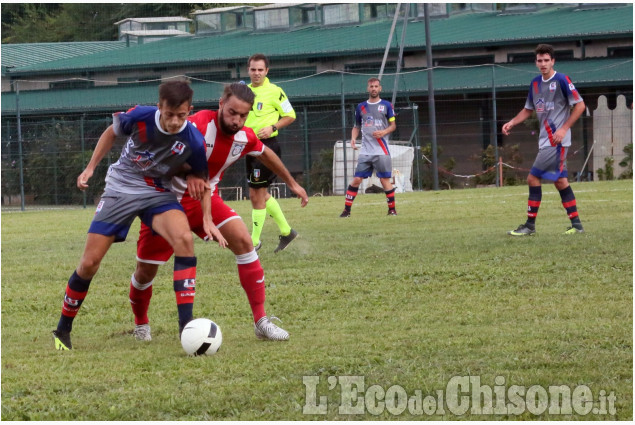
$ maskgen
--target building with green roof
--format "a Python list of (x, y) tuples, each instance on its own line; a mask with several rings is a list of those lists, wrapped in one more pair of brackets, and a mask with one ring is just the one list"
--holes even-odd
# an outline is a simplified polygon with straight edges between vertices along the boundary
[[(531, 134), (517, 135), (504, 140), (493, 128), (493, 119), (499, 126), (522, 108), (530, 79), (538, 73), (535, 67), (533, 50), (538, 43), (550, 43), (556, 48), (556, 70), (570, 75), (592, 112), (600, 95), (608, 96), (610, 105), (622, 94), (632, 103), (633, 51), (633, 5), (624, 3), (600, 4), (538, 4), (428, 3), (433, 70), (427, 68), (424, 3), (401, 4), (399, 20), (392, 22), (397, 5), (393, 3), (282, 3), (255, 7), (243, 5), (192, 12), (193, 33), (141, 44), (119, 41), (92, 43), (55, 43), (2, 45), (2, 118), (13, 123), (19, 109), (21, 117), (36, 120), (40, 117), (107, 117), (113, 112), (138, 104), (156, 104), (157, 84), (171, 78), (190, 78), (195, 93), (194, 108), (215, 108), (224, 84), (248, 79), (246, 59), (255, 52), (265, 53), (271, 61), (270, 80), (284, 87), (298, 114), (297, 122), (281, 134), (289, 167), (296, 175), (307, 174), (313, 161), (336, 140), (349, 137), (353, 106), (366, 98), (366, 79), (379, 73), (391, 29), (395, 23), (382, 78), (383, 97), (390, 99), (396, 87), (395, 106), (399, 114), (397, 138), (422, 147), (429, 143), (428, 100), (428, 72), (433, 72), (439, 144), (444, 156), (456, 159), (456, 172), (470, 173), (480, 166), (472, 158), (495, 139), (500, 145), (518, 143), (527, 158), (534, 156), (535, 138)], [(581, 120), (574, 130), (578, 140), (588, 137), (590, 120)], [(586, 139), (572, 160), (574, 167), (582, 164), (589, 146)]]

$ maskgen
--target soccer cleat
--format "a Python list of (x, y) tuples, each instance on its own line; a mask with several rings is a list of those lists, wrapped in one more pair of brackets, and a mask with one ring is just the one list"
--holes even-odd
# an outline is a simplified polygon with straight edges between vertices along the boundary
[(387, 214), (389, 216), (397, 216), (397, 213), (395, 209), (390, 209)]
[(350, 217), (351, 214), (350, 211), (344, 210), (340, 215), (339, 217), (342, 218)]
[(515, 236), (528, 236), (533, 235), (536, 233), (535, 228), (531, 228), (527, 226), (525, 225), (527, 224), (521, 224), (517, 229), (513, 230), (507, 232), (508, 235)]
[(150, 324), (143, 324), (139, 325), (136, 325), (134, 330), (133, 331), (133, 335), (137, 341), (150, 341), (152, 340), (151, 333), (151, 329), (149, 325)]
[(262, 246), (262, 241), (259, 241), (257, 245), (255, 246), (254, 247), (254, 248), (256, 252), (259, 251)]
[(572, 227), (567, 228), (567, 230), (563, 233), (567, 235), (579, 233), (584, 233), (584, 230), (581, 225), (579, 228), (574, 226), (570, 226)]
[(274, 253), (276, 253), (283, 250), (296, 238), (298, 234), (295, 230), (291, 229), (290, 233), (288, 235), (284, 236), (280, 235), (279, 238), (279, 243), (277, 247), (274, 251)]
[[(285, 341), (289, 339), (289, 336), (288, 332), (274, 324), (271, 321), (267, 316), (264, 316), (254, 325), (255, 329), (255, 334), (258, 339), (262, 340), (281, 341)], [(276, 317), (272, 316), (271, 319), (281, 320)]]
[(52, 332), (56, 351), (57, 350), (72, 350), (72, 345), (70, 336), (70, 332), (65, 332), (54, 330)]

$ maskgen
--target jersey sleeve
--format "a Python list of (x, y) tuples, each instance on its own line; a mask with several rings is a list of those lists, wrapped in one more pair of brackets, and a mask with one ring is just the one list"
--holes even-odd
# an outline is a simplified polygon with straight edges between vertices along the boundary
[(568, 101), (569, 105), (571, 106), (580, 102), (582, 102), (582, 98), (569, 77), (565, 75), (561, 81), (561, 87), (563, 91), (563, 94)]
[(192, 115), (188, 116), (188, 121), (204, 136), (205, 136), (208, 125), (211, 119), (210, 114), (211, 111), (206, 110), (202, 110)]
[(278, 110), (280, 117), (289, 117), (296, 118), (296, 114), (288, 98), (282, 88), (278, 87), (279, 94), (275, 103), (276, 110)]
[(386, 116), (387, 120), (389, 123), (395, 121), (396, 117), (395, 117), (393, 105), (389, 102), (386, 102)]
[(355, 110), (355, 114), (354, 123), (355, 121), (354, 127), (361, 128), (362, 120), (361, 104), (358, 104)]
[(126, 136), (131, 135), (135, 128), (135, 124), (136, 124), (144, 119), (147, 112), (144, 107), (136, 106), (130, 109), (126, 112), (117, 112), (113, 114), (113, 130), (117, 136)]
[(245, 155), (256, 156), (260, 156), (264, 151), (265, 146), (255, 134), (252, 129), (244, 127), (246, 131), (248, 142), (246, 146), (241, 155), (241, 157)]

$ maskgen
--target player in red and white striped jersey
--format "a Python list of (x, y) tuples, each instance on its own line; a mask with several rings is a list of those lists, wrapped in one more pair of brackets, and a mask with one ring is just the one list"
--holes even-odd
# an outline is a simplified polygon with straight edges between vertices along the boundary
[[(243, 127), (253, 103), (254, 95), (248, 86), (236, 83), (226, 87), (219, 104), (219, 111), (203, 110), (187, 118), (205, 137), (207, 159), (212, 196), (212, 218), (236, 258), (240, 282), (245, 291), (252, 310), (256, 336), (261, 339), (287, 340), (289, 336), (287, 332), (272, 323), (265, 313), (265, 287), (264, 272), (248, 231), (240, 216), (222, 201), (218, 193), (218, 186), (226, 169), (245, 155), (256, 156), (284, 180), (292, 192), (301, 198), (303, 208), (308, 202), (306, 191), (298, 184), (275, 153), (263, 145), (250, 128)], [(152, 281), (158, 270), (158, 266), (168, 261), (172, 254), (172, 249), (163, 238), (155, 234), (146, 226), (141, 227), (137, 253), (137, 268), (131, 279), (130, 300), (135, 318), (135, 337), (140, 340), (151, 340), (147, 314), (152, 293)], [(205, 240), (200, 202), (194, 200), (188, 195), (186, 181), (176, 176), (172, 182), (175, 191), (180, 195), (180, 201), (187, 215), (191, 230)], [(189, 295), (194, 296), (195, 288), (191, 287)]]

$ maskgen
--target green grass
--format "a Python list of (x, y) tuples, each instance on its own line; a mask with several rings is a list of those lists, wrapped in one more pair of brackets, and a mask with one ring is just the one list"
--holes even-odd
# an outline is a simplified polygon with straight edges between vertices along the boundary
[[(50, 333), (59, 318), (65, 284), (79, 259), (93, 211), (77, 209), (2, 213), (2, 420), (195, 420), (426, 419), (406, 411), (401, 415), (347, 415), (339, 413), (340, 387), (329, 388), (328, 376), (363, 375), (366, 387), (401, 385), (409, 396), (420, 390), (425, 397), (445, 388), (453, 376), (480, 376), (481, 384), (493, 386), (497, 376), (505, 377), (505, 386), (588, 385), (595, 399), (601, 390), (616, 394), (616, 415), (497, 415), (493, 419), (633, 419), (633, 181), (573, 184), (586, 234), (562, 236), (569, 223), (554, 187), (544, 185), (536, 237), (515, 239), (505, 233), (524, 221), (527, 195), (525, 187), (513, 187), (397, 194), (398, 217), (387, 217), (384, 195), (358, 195), (351, 219), (337, 219), (345, 201), (343, 197), (314, 197), (304, 210), (294, 198), (279, 201), (299, 237), (284, 253), (272, 254), (277, 242), (276, 227), (270, 218), (265, 225), (260, 255), (267, 278), (267, 312), (281, 317), (292, 338), (286, 344), (256, 341), (249, 306), (238, 280), (233, 254), (197, 240), (199, 266), (195, 316), (211, 318), (221, 326), (224, 338), (222, 349), (215, 357), (187, 358), (178, 343), (170, 264), (159, 269), (150, 314), (154, 341), (140, 344), (131, 335), (133, 322), (128, 300), (129, 279), (135, 264), (137, 221), (126, 242), (114, 245), (104, 260), (74, 325), (72, 352), (54, 352)], [(318, 396), (328, 397), (327, 415), (304, 415), (306, 392), (302, 376), (319, 375)], [(250, 217), (250, 203), (229, 202), (244, 217)], [(447, 409), (438, 419), (456, 419)], [(463, 419), (487, 419), (467, 412)]]

